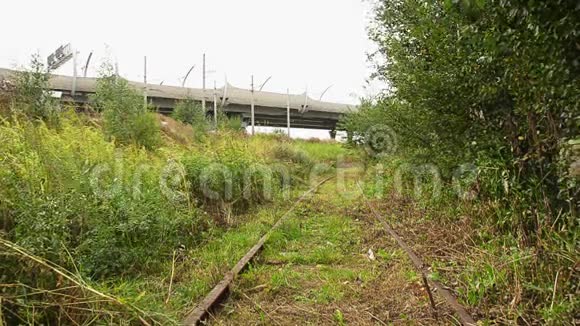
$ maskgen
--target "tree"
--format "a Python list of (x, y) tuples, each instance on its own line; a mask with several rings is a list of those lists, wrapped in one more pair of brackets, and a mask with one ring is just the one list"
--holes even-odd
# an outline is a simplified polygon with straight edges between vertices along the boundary
[(143, 97), (135, 90), (131, 88), (127, 81), (113, 74), (111, 65), (105, 65), (100, 77), (97, 82), (97, 87), (95, 95), (92, 99), (97, 110), (103, 114), (104, 126), (104, 131), (108, 138), (113, 139), (122, 144), (134, 144), (150, 149), (156, 148), (160, 140), (158, 121), (154, 114), (148, 111), (148, 108), (143, 105)]
[(34, 54), (31, 59), (30, 68), (25, 71), (20, 71), (15, 73), (15, 82), (13, 102), (11, 106), (13, 113), (25, 116), (33, 120), (41, 120), (47, 123), (52, 124), (58, 123), (58, 115), (60, 111), (60, 107), (51, 94), (49, 86), (49, 74), (38, 54)]
[[(577, 39), (580, 9), (574, 1), (465, 0), (461, 1), (383, 0), (376, 5), (374, 22), (369, 30), (370, 36), (378, 45), (378, 51), (372, 57), (376, 67), (375, 77), (388, 82), (390, 89), (372, 105), (349, 117), (345, 123), (364, 140), (368, 130), (377, 123), (388, 124), (397, 133), (400, 146), (409, 158), (418, 161), (436, 163), (448, 177), (453, 166), (466, 162), (474, 162), (483, 167), (492, 165), (495, 169), (481, 169), (485, 195), (499, 200), (524, 216), (508, 220), (504, 225), (513, 230), (524, 231), (525, 236), (534, 237), (542, 227), (554, 227), (553, 223), (566, 223), (564, 219), (555, 219), (559, 211), (577, 216), (578, 206), (568, 203), (579, 202), (578, 190), (569, 188), (564, 180), (571, 178), (559, 165), (564, 143), (578, 137), (580, 126), (579, 94), (578, 90), (580, 66)], [(504, 179), (507, 187), (496, 187)], [(519, 196), (520, 200), (514, 201), (512, 196)]]

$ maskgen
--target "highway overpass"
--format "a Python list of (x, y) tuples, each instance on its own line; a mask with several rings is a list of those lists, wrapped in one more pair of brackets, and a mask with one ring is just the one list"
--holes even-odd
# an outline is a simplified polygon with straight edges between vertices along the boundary
[[(228, 84), (216, 90), (212, 89), (206, 89), (188, 88), (173, 86), (146, 84), (129, 80), (130, 85), (141, 92), (146, 91), (148, 101), (162, 113), (171, 113), (177, 101), (188, 98), (201, 101), (205, 98), (208, 114), (213, 114), (214, 92), (218, 105), (218, 109), (230, 116), (240, 116), (244, 122), (249, 124), (251, 113), (251, 90), (238, 88)], [(290, 94), (290, 123), (292, 128), (302, 128), (334, 130), (340, 117), (346, 113), (356, 110), (356, 106), (315, 100), (304, 94)], [(287, 127), (287, 94), (259, 91), (254, 91), (255, 113), (255, 126)], [(95, 93), (97, 78), (77, 77), (75, 83), (73, 77), (53, 74), (50, 79), (50, 88), (55, 91), (62, 92), (61, 101), (66, 102), (73, 102), (79, 104), (88, 103), (90, 94)], [(0, 68), (0, 81), (5, 79), (9, 80), (15, 72), (14, 70)], [(75, 90), (73, 95), (73, 82)]]

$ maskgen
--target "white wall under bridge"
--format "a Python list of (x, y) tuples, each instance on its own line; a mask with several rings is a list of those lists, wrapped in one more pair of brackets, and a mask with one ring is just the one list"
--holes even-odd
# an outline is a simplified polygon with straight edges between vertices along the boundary
[[(339, 130), (332, 136), (331, 130), (315, 129), (293, 128), (291, 130), (291, 138), (296, 139), (307, 139), (329, 140), (333, 139), (339, 142), (344, 142), (348, 139), (347, 131)], [(264, 134), (279, 133), (286, 134), (287, 132), (287, 128), (273, 127), (256, 126), (255, 130), (256, 134)], [(244, 128), (249, 135), (251, 132), (251, 127)]]

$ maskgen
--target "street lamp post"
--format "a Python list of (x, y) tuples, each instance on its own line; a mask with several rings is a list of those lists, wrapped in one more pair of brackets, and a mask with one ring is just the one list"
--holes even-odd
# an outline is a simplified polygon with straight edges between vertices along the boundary
[(84, 68), (83, 77), (87, 78), (87, 75), (89, 64), (91, 60), (93, 53), (92, 51), (91, 51), (88, 57)]
[(333, 85), (331, 85), (327, 87), (321, 94), (319, 100), (323, 100), (322, 99), (325, 94)]
[(204, 52), (203, 57), (203, 61), (202, 84), (203, 91), (202, 98), (202, 106), (203, 112), (206, 112), (206, 102), (205, 98), (206, 84), (206, 55)]
[(217, 92), (216, 83), (214, 79), (214, 83), (213, 100), (213, 111), (214, 125), (217, 131)]
[(287, 134), (290, 139), (290, 93), (288, 88), (287, 90)]
[[(255, 100), (254, 96), (255, 92), (254, 87), (254, 77), (252, 74), (251, 79), (251, 134), (254, 135), (255, 133)], [(258, 90), (259, 91), (261, 91), (265, 85), (271, 78), (273, 76), (269, 76), (260, 86)]]
[(262, 91), (262, 90), (265, 85), (272, 77), (273, 76), (269, 76), (261, 85), (262, 86), (260, 86), (258, 91)]
[(77, 59), (78, 53), (75, 48), (74, 50), (73, 48), (73, 75), (72, 88), (71, 93), (72, 97), (74, 97), (76, 93), (77, 75)]
[(147, 56), (144, 56), (144, 91), (143, 95), (144, 99), (144, 106), (146, 109), (147, 105)]
[(252, 74), (251, 79), (251, 134), (254, 135), (255, 133), (255, 115), (254, 96), (254, 77)]
[(182, 81), (182, 85), (180, 86), (184, 87), (187, 79), (190, 74), (195, 67), (195, 65), (192, 65), (191, 67), (186, 74), (183, 80)]

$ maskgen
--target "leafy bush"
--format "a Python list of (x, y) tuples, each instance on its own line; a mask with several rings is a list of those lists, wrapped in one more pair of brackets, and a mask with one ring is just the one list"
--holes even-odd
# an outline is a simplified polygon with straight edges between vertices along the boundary
[(172, 117), (176, 120), (180, 121), (184, 123), (189, 124), (193, 127), (194, 134), (196, 139), (202, 140), (211, 128), (211, 123), (203, 109), (200, 103), (191, 99), (186, 99), (177, 103), (172, 113)]
[(217, 129), (221, 131), (232, 132), (239, 132), (243, 131), (242, 122), (241, 118), (237, 116), (228, 116), (224, 113), (220, 111), (218, 112), (217, 123)]
[(292, 180), (293, 184), (306, 181), (305, 178), (307, 178), (316, 162), (309, 156), (307, 152), (298, 148), (298, 147), (285, 142), (284, 143), (280, 143), (273, 147), (271, 154), (274, 160), (282, 162), (288, 165), (292, 172), (292, 175), (295, 175), (297, 180)]
[(273, 157), (278, 160), (293, 163), (297, 163), (307, 165), (311, 165), (313, 162), (305, 151), (296, 149), (291, 145), (286, 143), (282, 143), (274, 147), (273, 152)]
[[(508, 207), (522, 203), (521, 207), (512, 207), (519, 212), (528, 211), (523, 219), (514, 219), (509, 231), (525, 232), (521, 235), (531, 239), (543, 228), (556, 226), (569, 229), (565, 219), (555, 220), (559, 211), (578, 215), (578, 207), (570, 207), (569, 201), (579, 202), (578, 192), (572, 191), (562, 181), (571, 177), (558, 171), (562, 144), (578, 137), (580, 122), (578, 118), (580, 94), (577, 90), (579, 63), (574, 53), (577, 22), (568, 14), (580, 10), (573, 1), (538, 2), (522, 3), (515, 1), (448, 1), (427, 3), (415, 0), (394, 2), (381, 1), (376, 8), (376, 18), (371, 30), (371, 36), (379, 46), (377, 57), (386, 58), (383, 65), (378, 60), (377, 75), (391, 84), (391, 91), (378, 101), (377, 105), (367, 105), (345, 124), (364, 139), (372, 125), (383, 123), (394, 129), (398, 136), (399, 148), (405, 150), (408, 157), (418, 162), (433, 162), (449, 177), (453, 167), (469, 161), (484, 167), (489, 161), (500, 162), (508, 176), (506, 192), (496, 187), (496, 179), (481, 178), (482, 188), (490, 197), (500, 199)], [(512, 195), (526, 199), (514, 201)]]
[(13, 113), (25, 116), (33, 120), (41, 120), (49, 124), (54, 125), (58, 123), (58, 115), (60, 108), (58, 104), (52, 96), (49, 86), (49, 76), (48, 71), (41, 60), (39, 55), (33, 55), (29, 70), (15, 72), (13, 98), (11, 108)]
[(159, 145), (160, 139), (158, 122), (155, 116), (145, 106), (143, 102), (143, 97), (135, 90), (130, 87), (127, 81), (117, 76), (112, 73), (112, 68), (105, 66), (102, 74), (97, 83), (97, 88), (93, 100), (96, 109), (103, 114), (104, 126), (105, 135), (110, 139), (114, 139), (121, 144), (134, 144), (144, 147), (148, 149), (152, 149)]
[(145, 151), (131, 147), (120, 150), (102, 139), (101, 133), (74, 120), (62, 119), (62, 130), (56, 131), (41, 125), (35, 127), (25, 123), (3, 124), (0, 128), (0, 137), (4, 142), (1, 152), (6, 159), (0, 162), (2, 183), (4, 187), (0, 190), (2, 226), (8, 237), (32, 252), (64, 266), (70, 267), (67, 250), (73, 253), (81, 270), (88, 275), (99, 276), (138, 273), (155, 269), (157, 263), (166, 259), (175, 245), (195, 242), (195, 236), (203, 227), (187, 202), (169, 200), (160, 182), (166, 160), (162, 158), (153, 158)]
[(206, 117), (205, 112), (203, 112), (202, 106), (197, 102), (192, 99), (187, 99), (182, 101), (178, 101), (172, 113), (172, 117), (176, 120), (185, 123), (189, 124), (193, 124), (197, 121), (201, 120), (204, 122), (206, 121)]
[[(482, 202), (495, 208), (489, 211), (472, 213), (479, 216), (481, 229), (491, 229), (499, 239), (513, 239), (518, 251), (534, 250), (539, 261), (551, 261), (555, 264), (526, 264), (526, 273), (504, 273), (498, 283), (487, 281), (499, 276), (487, 265), (481, 275), (468, 278), (481, 283), (480, 290), (468, 292), (468, 302), (475, 304), (486, 294), (488, 300), (502, 303), (498, 296), (493, 297), (491, 287), (496, 286), (507, 292), (507, 275), (528, 284), (521, 295), (532, 301), (531, 315), (538, 317), (538, 311), (552, 310), (545, 303), (572, 294), (576, 288), (569, 283), (557, 285), (557, 293), (546, 289), (554, 287), (546, 276), (562, 275), (577, 258), (573, 243), (577, 243), (580, 193), (571, 171), (568, 144), (578, 138), (580, 129), (578, 88), (580, 67), (577, 54), (578, 14), (580, 10), (576, 1), (514, 1), (510, 0), (462, 1), (383, 0), (376, 3), (375, 17), (368, 32), (379, 48), (373, 56), (376, 69), (375, 77), (389, 83), (389, 88), (377, 98), (364, 103), (358, 112), (347, 117), (342, 123), (353, 137), (352, 141), (365, 146), (372, 161), (383, 162), (402, 156), (402, 165), (434, 164), (440, 171), (443, 181), (451, 187), (454, 170), (467, 162), (477, 167), (474, 189)], [(385, 126), (391, 128), (396, 137), (394, 155), (378, 155), (374, 142), (385, 137)], [(570, 318), (570, 311), (562, 308), (558, 317), (552, 313), (548, 322)], [(443, 195), (451, 208), (462, 201), (447, 195), (444, 187)], [(480, 246), (487, 240), (480, 238)], [(571, 259), (561, 260), (562, 255)]]

